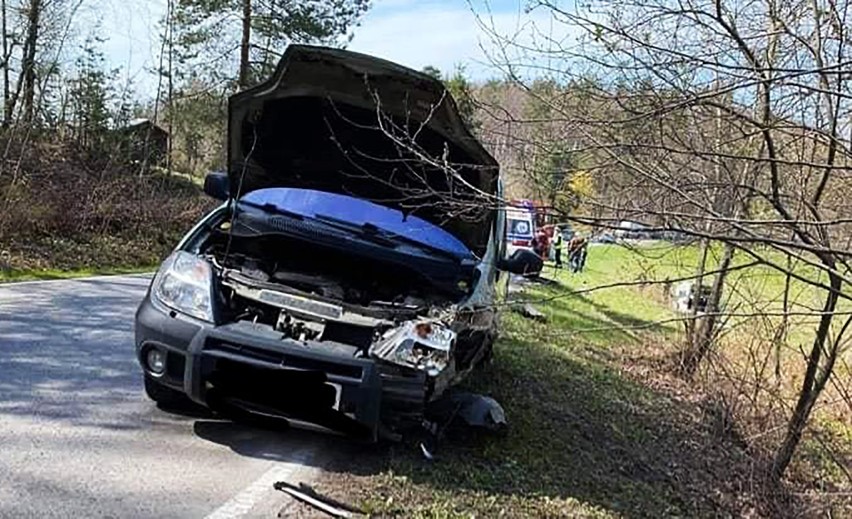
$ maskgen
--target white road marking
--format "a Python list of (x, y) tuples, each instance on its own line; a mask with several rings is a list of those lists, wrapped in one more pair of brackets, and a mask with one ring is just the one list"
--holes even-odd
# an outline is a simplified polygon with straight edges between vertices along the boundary
[(306, 469), (305, 465), (314, 455), (314, 450), (304, 449), (294, 453), (290, 462), (278, 462), (258, 479), (207, 516), (206, 519), (229, 519), (243, 517), (262, 500), (264, 496), (273, 490), (273, 484), (278, 481), (292, 481), (294, 475), (300, 471)]

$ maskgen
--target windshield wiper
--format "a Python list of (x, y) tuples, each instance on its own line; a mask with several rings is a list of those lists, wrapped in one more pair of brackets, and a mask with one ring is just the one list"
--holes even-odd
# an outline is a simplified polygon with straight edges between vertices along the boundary
[(337, 230), (341, 230), (357, 237), (385, 247), (391, 247), (396, 245), (393, 241), (379, 234), (374, 234), (366, 231), (360, 226), (341, 220), (338, 221), (330, 216), (326, 219), (307, 216), (284, 209), (274, 204), (259, 204), (243, 201), (239, 203), (263, 210), (265, 212), (298, 220), (304, 222), (316, 222), (323, 226), (330, 227)]
[(365, 239), (374, 243), (388, 247), (392, 247), (396, 245), (392, 240), (380, 233), (373, 232), (371, 228), (367, 228), (344, 220), (329, 216), (323, 215), (316, 215), (309, 219), (319, 222), (324, 225), (351, 233), (360, 238)]
[(458, 260), (458, 256), (449, 251), (433, 246), (394, 232), (383, 229), (371, 223), (360, 224), (356, 224), (328, 215), (316, 214), (314, 218), (326, 224), (359, 233), (359, 236), (365, 237), (369, 239), (383, 239), (391, 245), (395, 245), (401, 242), (435, 254)]
[[(240, 203), (250, 207), (259, 209), (266, 213), (273, 214), (277, 216), (282, 216), (303, 222), (308, 221), (313, 222), (317, 222), (321, 225), (344, 231), (357, 236), (363, 238), (361, 230), (357, 228), (350, 228), (335, 224), (323, 221), (284, 209), (274, 204), (270, 203), (261, 204), (245, 201), (240, 201)], [(378, 243), (386, 246), (390, 244), (388, 241), (383, 239)]]
[(287, 216), (304, 221), (304, 216), (300, 214), (284, 209), (272, 203), (268, 203), (260, 204), (248, 201), (242, 200), (237, 203), (240, 205), (247, 205), (247, 206), (263, 210), (264, 212), (273, 213), (279, 215)]

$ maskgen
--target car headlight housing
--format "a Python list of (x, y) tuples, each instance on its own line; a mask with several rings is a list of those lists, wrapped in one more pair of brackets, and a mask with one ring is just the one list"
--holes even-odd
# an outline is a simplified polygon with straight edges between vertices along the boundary
[(400, 326), (387, 331), (371, 349), (371, 354), (375, 357), (390, 363), (417, 369), (427, 372), (431, 376), (436, 376), (448, 366), (452, 350), (456, 340), (456, 333), (443, 324), (432, 321), (410, 321), (404, 323)]
[(210, 322), (214, 322), (212, 303), (212, 270), (209, 263), (196, 255), (183, 251), (177, 251), (166, 259), (156, 277), (152, 291), (157, 300), (164, 305), (179, 312)]

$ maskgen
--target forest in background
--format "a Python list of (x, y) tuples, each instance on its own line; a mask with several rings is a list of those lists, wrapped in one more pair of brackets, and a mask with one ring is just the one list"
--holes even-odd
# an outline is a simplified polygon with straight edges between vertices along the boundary
[(139, 92), (108, 64), (103, 50), (106, 39), (97, 23), (92, 27), (79, 13), (99, 6), (85, 0), (3, 0), (0, 4), (0, 25), (3, 103), (0, 154), (0, 272), (13, 279), (20, 272), (155, 266), (193, 221), (213, 205), (202, 196), (199, 185), (204, 172), (223, 169), (226, 107), (228, 96), (263, 79), (276, 64), (281, 52), (289, 41), (343, 46), (370, 3), (364, 0), (331, 0), (316, 2), (170, 0), (159, 29), (155, 92)]

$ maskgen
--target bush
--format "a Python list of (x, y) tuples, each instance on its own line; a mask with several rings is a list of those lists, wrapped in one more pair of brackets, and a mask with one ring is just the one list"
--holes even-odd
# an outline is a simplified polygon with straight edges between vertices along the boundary
[(155, 263), (174, 246), (181, 235), (205, 212), (216, 204), (206, 198), (198, 186), (186, 178), (158, 173), (141, 176), (126, 165), (114, 162), (110, 157), (92, 158), (67, 144), (41, 143), (20, 151), (18, 161), (7, 161), (0, 177), (0, 203), (4, 204), (0, 218), (0, 267), (7, 269), (73, 268), (123, 266)]

